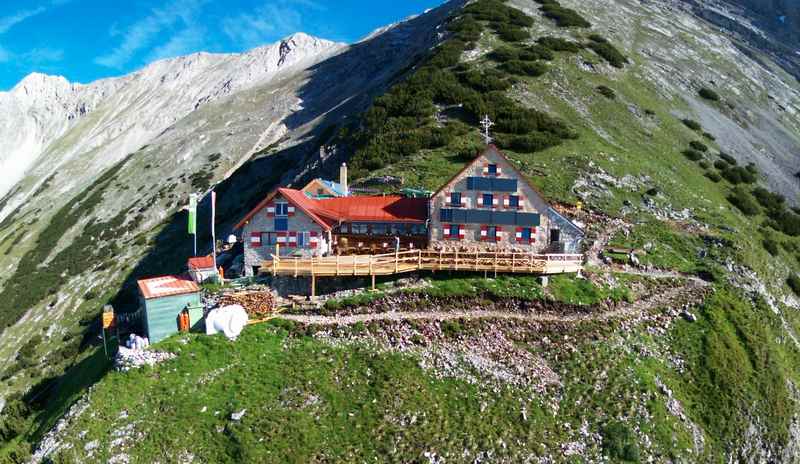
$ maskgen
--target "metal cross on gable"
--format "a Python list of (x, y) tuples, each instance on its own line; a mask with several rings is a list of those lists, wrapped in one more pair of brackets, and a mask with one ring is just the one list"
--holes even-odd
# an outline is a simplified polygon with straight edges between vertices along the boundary
[(488, 145), (491, 143), (492, 139), (489, 132), (490, 129), (494, 124), (490, 119), (488, 115), (485, 115), (483, 119), (480, 122), (481, 127), (485, 130), (483, 134), (486, 145)]

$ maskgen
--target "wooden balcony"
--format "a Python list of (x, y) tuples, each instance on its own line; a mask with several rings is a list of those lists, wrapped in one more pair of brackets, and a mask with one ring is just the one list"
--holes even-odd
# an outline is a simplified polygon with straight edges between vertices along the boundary
[(410, 250), (386, 254), (370, 255), (353, 255), (310, 258), (278, 257), (272, 254), (272, 259), (262, 262), (261, 272), (267, 274), (298, 277), (305, 276), (319, 277), (392, 275), (423, 270), (428, 271), (446, 270), (461, 271), (482, 271), (498, 273), (517, 273), (543, 275), (579, 272), (582, 268), (583, 254), (546, 254), (516, 253), (497, 251), (470, 252), (423, 250)]

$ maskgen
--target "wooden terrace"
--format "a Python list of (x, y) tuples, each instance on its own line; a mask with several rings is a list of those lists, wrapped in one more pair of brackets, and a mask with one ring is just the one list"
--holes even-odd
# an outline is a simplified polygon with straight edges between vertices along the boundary
[(504, 273), (515, 273), (545, 275), (578, 272), (582, 270), (583, 254), (535, 254), (531, 253), (494, 251), (468, 252), (424, 250), (420, 249), (377, 255), (351, 255), (307, 258), (271, 256), (272, 260), (267, 260), (262, 263), (261, 272), (278, 276), (312, 277), (312, 296), (315, 296), (315, 277), (357, 276), (371, 276), (373, 288), (375, 284), (375, 276), (382, 276), (422, 271), (462, 271)]

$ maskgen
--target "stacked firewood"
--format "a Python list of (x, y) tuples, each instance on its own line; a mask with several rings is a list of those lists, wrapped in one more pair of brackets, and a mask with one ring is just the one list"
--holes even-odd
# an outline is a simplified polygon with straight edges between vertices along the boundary
[(242, 305), (250, 317), (262, 317), (271, 313), (276, 309), (276, 299), (274, 294), (269, 291), (252, 291), (250, 292), (243, 292), (224, 294), (220, 300), (220, 306), (233, 305)]

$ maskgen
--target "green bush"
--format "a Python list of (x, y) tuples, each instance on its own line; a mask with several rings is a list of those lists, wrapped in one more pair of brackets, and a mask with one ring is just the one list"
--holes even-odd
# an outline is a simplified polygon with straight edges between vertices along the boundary
[(696, 150), (692, 149), (688, 149), (683, 151), (684, 156), (688, 159), (692, 161), (698, 161), (702, 159), (704, 155), (700, 152)]
[(630, 462), (639, 462), (639, 450), (635, 435), (626, 424), (618, 421), (614, 421), (603, 428), (602, 433), (603, 439), (602, 444), (604, 453), (612, 459)]
[(537, 44), (526, 46), (519, 54), (519, 59), (526, 61), (530, 61), (543, 60), (548, 61), (553, 60), (555, 56), (551, 50), (544, 46)]
[(535, 77), (541, 76), (547, 72), (548, 68), (546, 64), (539, 62), (532, 62), (517, 60), (511, 60), (501, 65), (502, 69), (509, 73), (519, 75), (525, 75)]
[(683, 124), (687, 127), (693, 130), (698, 131), (702, 129), (702, 127), (700, 123), (696, 121), (689, 119), (682, 119)]
[(736, 165), (738, 164), (735, 158), (734, 158), (728, 154), (723, 152), (719, 152), (719, 157), (726, 162), (731, 165)]
[(457, 337), (464, 332), (464, 328), (459, 321), (454, 321), (446, 320), (441, 322), (441, 329), (444, 335), (450, 338), (454, 338)]
[(530, 38), (530, 32), (522, 28), (504, 23), (500, 23), (495, 29), (495, 31), (502, 40), (509, 42), (518, 42), (526, 40)]
[(618, 49), (608, 42), (601, 42), (593, 41), (586, 45), (615, 68), (622, 68), (630, 61)]
[(590, 28), (592, 24), (584, 18), (575, 10), (563, 7), (556, 2), (547, 2), (542, 5), (541, 10), (543, 12), (544, 16), (554, 20), (558, 27), (567, 27)]
[(693, 149), (702, 152), (706, 152), (708, 151), (708, 147), (704, 144), (702, 142), (696, 141), (691, 141), (689, 145)]
[(714, 167), (717, 169), (722, 170), (726, 169), (731, 166), (726, 162), (723, 160), (716, 160), (714, 163)]
[(583, 47), (579, 43), (556, 37), (543, 37), (536, 40), (539, 44), (553, 51), (560, 52), (578, 53)]
[(785, 199), (782, 195), (773, 193), (762, 187), (756, 187), (752, 192), (753, 195), (763, 208), (769, 211), (778, 211), (784, 209)]
[(698, 93), (702, 98), (713, 101), (718, 101), (720, 100), (720, 96), (713, 90), (706, 87), (702, 87), (699, 91)]
[(796, 275), (791, 275), (786, 280), (787, 284), (794, 293), (798, 296), (800, 296), (800, 278)]
[(777, 256), (779, 253), (779, 247), (778, 243), (771, 239), (765, 239), (762, 243), (766, 251), (767, 251), (773, 256)]
[(519, 51), (514, 48), (506, 46), (501, 46), (489, 53), (488, 57), (493, 60), (502, 63), (513, 60), (519, 60)]
[(722, 178), (718, 173), (714, 172), (709, 172), (705, 173), (705, 176), (713, 182), (717, 183), (721, 181), (723, 179)]
[(614, 90), (604, 85), (599, 85), (596, 89), (600, 94), (609, 99), (615, 99), (616, 97)]
[(448, 24), (447, 29), (452, 32), (456, 38), (464, 42), (473, 42), (479, 40), (484, 27), (478, 22), (474, 18), (472, 15), (466, 14)]
[(739, 209), (741, 212), (747, 216), (752, 216), (758, 214), (760, 211), (758, 204), (747, 191), (739, 187), (736, 187), (727, 198), (729, 202)]
[(775, 229), (791, 236), (800, 236), (800, 215), (794, 213), (785, 209), (778, 210), (767, 211), (771, 221), (769, 225)]
[(710, 164), (705, 160), (701, 160), (698, 164), (699, 166), (705, 170), (710, 168)]
[(708, 132), (703, 132), (702, 135), (707, 139), (713, 142), (714, 141), (716, 141), (716, 137), (712, 134)]
[(748, 170), (739, 166), (733, 166), (721, 171), (722, 176), (731, 183), (735, 185), (743, 183), (750, 184), (755, 182), (756, 180), (755, 176)]

